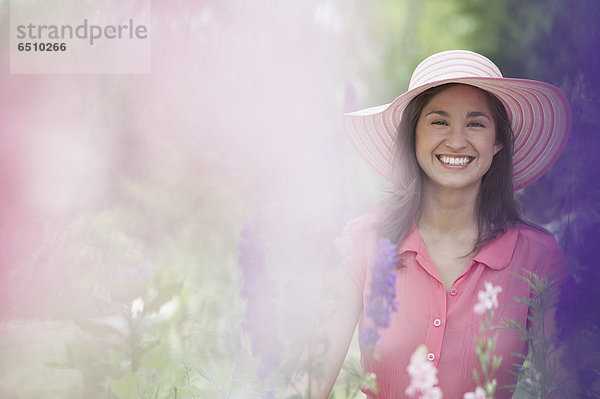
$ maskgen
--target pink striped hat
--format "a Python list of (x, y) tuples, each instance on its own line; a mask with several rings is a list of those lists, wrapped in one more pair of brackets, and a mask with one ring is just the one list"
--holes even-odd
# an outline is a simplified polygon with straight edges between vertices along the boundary
[(377, 171), (390, 181), (393, 158), (394, 139), (404, 110), (411, 100), (429, 88), (448, 83), (462, 83), (478, 87), (495, 95), (505, 106), (515, 137), (513, 153), (513, 183), (516, 191), (535, 181), (545, 173), (559, 156), (569, 135), (571, 123), (571, 112), (567, 99), (559, 88), (539, 81), (509, 78), (504, 78), (495, 64), (482, 55), (467, 50), (452, 50), (435, 54), (427, 58), (418, 65), (414, 71), (407, 91), (388, 104), (343, 115), (342, 120), (343, 127), (358, 150)]

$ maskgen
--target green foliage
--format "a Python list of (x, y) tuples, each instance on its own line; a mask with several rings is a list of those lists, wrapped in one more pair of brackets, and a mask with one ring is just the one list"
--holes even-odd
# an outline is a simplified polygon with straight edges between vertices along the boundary
[(134, 373), (127, 373), (117, 380), (109, 384), (112, 391), (117, 397), (119, 399), (130, 399), (134, 398), (137, 394), (141, 380), (140, 376)]
[[(519, 388), (520, 394), (526, 397), (541, 398), (551, 397), (558, 393), (564, 396), (566, 387), (564, 379), (567, 375), (559, 373), (558, 354), (556, 344), (556, 335), (552, 320), (552, 315), (556, 304), (558, 281), (552, 277), (542, 277), (532, 272), (528, 272), (519, 277), (526, 282), (532, 293), (530, 297), (519, 297), (514, 299), (529, 308), (528, 320), (529, 328), (525, 327), (521, 323), (514, 320), (505, 320), (504, 327), (516, 329), (528, 344), (529, 351), (519, 372), (519, 382), (515, 387)], [(548, 325), (549, 321), (553, 325)]]
[(499, 328), (491, 324), (495, 312), (492, 310), (485, 313), (485, 321), (480, 321), (480, 334), (476, 341), (476, 355), (478, 359), (481, 372), (481, 375), (475, 367), (473, 370), (473, 376), (477, 386), (485, 388), (486, 396), (493, 399), (497, 386), (497, 382), (493, 375), (502, 363), (502, 357), (494, 355), (494, 350), (496, 346), (498, 335), (497, 333), (491, 335), (492, 331)]

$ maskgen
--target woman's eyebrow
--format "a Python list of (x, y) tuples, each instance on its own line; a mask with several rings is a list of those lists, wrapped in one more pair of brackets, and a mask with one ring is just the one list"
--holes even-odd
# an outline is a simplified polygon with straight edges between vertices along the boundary
[[(491, 121), (491, 117), (486, 114), (486, 113), (478, 111), (472, 111), (467, 114), (467, 118), (482, 117), (484, 117)], [(435, 110), (427, 113), (426, 116), (433, 115), (439, 115), (445, 117), (450, 117), (449, 113), (445, 111), (441, 110)]]
[(448, 112), (441, 110), (435, 110), (430, 112), (429, 112), (425, 115), (428, 116), (434, 114), (436, 114), (444, 117), (448, 117), (450, 116)]
[(473, 112), (469, 112), (467, 115), (468, 118), (479, 117), (484, 117), (488, 119), (488, 120), (492, 120), (491, 119), (486, 113), (477, 111), (471, 111)]

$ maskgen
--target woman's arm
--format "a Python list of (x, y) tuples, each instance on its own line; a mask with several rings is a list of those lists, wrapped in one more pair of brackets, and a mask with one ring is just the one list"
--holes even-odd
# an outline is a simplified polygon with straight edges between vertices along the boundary
[(332, 294), (329, 301), (324, 306), (323, 317), (319, 317), (320, 321), (317, 331), (317, 335), (325, 340), (306, 347), (303, 356), (304, 360), (302, 363), (307, 364), (309, 358), (311, 364), (317, 366), (312, 368), (313, 372), (310, 378), (304, 378), (295, 389), (304, 394), (310, 392), (310, 399), (327, 399), (334, 384), (344, 361), (359, 318), (362, 311), (362, 293), (348, 274), (341, 269), (337, 269), (330, 277), (328, 283)]

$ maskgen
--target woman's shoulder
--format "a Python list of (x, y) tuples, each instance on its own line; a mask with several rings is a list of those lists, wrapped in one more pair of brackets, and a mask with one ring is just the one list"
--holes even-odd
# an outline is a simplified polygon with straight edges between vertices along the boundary
[(345, 252), (353, 252), (355, 257), (361, 252), (364, 256), (371, 251), (378, 241), (379, 234), (377, 228), (377, 222), (378, 218), (375, 214), (369, 213), (349, 220), (344, 228), (341, 238), (342, 247)]
[(561, 279), (568, 275), (568, 270), (566, 266), (566, 261), (563, 250), (555, 237), (548, 231), (541, 227), (525, 223), (520, 223), (514, 227), (518, 229), (518, 235), (517, 246), (515, 250), (515, 254), (517, 258), (528, 263), (532, 264), (534, 270), (541, 275), (551, 275)]
[(518, 234), (520, 240), (528, 244), (529, 247), (536, 247), (544, 251), (555, 251), (560, 248), (560, 246), (554, 235), (548, 230), (541, 226), (526, 222), (521, 222), (512, 227), (517, 230)]
[(364, 289), (369, 261), (376, 245), (378, 236), (377, 229), (377, 218), (375, 214), (369, 213), (349, 220), (346, 224), (341, 238), (338, 242), (338, 247), (342, 256), (342, 266), (356, 284), (360, 290)]
[(372, 213), (368, 213), (348, 220), (344, 229), (344, 235), (356, 236), (375, 235), (377, 234), (377, 218), (376, 214)]

